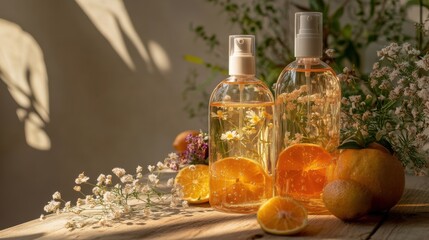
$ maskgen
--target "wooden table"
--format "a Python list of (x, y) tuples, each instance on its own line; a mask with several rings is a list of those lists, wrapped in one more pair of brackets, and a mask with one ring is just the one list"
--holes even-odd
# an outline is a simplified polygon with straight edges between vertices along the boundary
[[(115, 224), (110, 227), (101, 227), (97, 228), (89, 227), (70, 231), (64, 228), (64, 225), (71, 216), (64, 214), (51, 216), (43, 221), (34, 220), (0, 231), (0, 239), (116, 239), (214, 239), (218, 240), (237, 239), (279, 239), (284, 237), (267, 234), (261, 230), (254, 215), (227, 214), (214, 211), (207, 205), (193, 206), (184, 211), (178, 210), (166, 210), (158, 213), (154, 213), (151, 219), (134, 219)], [(330, 215), (320, 216), (309, 216), (309, 223), (306, 229), (297, 235), (288, 238), (303, 239), (424, 239), (429, 239), (429, 177), (422, 177), (406, 176), (406, 189), (400, 203), (387, 213), (369, 216), (358, 222), (346, 223)]]

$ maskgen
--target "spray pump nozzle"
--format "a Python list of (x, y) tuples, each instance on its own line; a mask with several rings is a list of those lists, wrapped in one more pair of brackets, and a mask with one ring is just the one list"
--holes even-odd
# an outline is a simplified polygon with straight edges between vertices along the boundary
[(229, 38), (229, 75), (255, 75), (255, 37), (252, 35), (230, 35)]
[(323, 41), (322, 43), (323, 35), (323, 22), (322, 13), (316, 12), (300, 12), (295, 14), (295, 57), (309, 57), (307, 58), (315, 57), (317, 58), (322, 57)]

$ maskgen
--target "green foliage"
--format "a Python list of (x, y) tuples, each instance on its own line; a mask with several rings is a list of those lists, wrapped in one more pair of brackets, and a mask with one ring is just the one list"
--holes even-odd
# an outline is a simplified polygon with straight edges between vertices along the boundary
[[(402, 28), (405, 21), (405, 8), (414, 4), (415, 0), (409, 0), (406, 5), (402, 5), (396, 0), (377, 0), (335, 1), (321, 0), (295, 1), (283, 0), (279, 1), (271, 0), (253, 0), (249, 1), (227, 0), (205, 0), (215, 8), (221, 10), (220, 16), (225, 18), (230, 25), (238, 29), (237, 34), (254, 34), (256, 38), (257, 70), (257, 77), (265, 82), (271, 89), (284, 67), (293, 60), (293, 29), (289, 29), (289, 22), (294, 22), (294, 16), (290, 13), (292, 8), (301, 11), (315, 11), (322, 12), (324, 17), (324, 34), (323, 41), (325, 49), (335, 49), (335, 64), (326, 55), (323, 60), (330, 62), (335, 71), (339, 72), (346, 66), (352, 66), (362, 71), (362, 62), (364, 50), (372, 43), (386, 43), (392, 41), (400, 43), (411, 39), (411, 37), (404, 34)], [(209, 33), (205, 26), (199, 24), (191, 27), (198, 40), (202, 40), (207, 46), (211, 59), (215, 58), (218, 64), (211, 63), (200, 56), (185, 56), (185, 60), (195, 65), (195, 67), (209, 69), (211, 74), (207, 79), (200, 79), (195, 70), (191, 71), (187, 81), (184, 96), (186, 103), (185, 110), (189, 112), (191, 117), (200, 116), (206, 116), (208, 98), (210, 89), (203, 89), (214, 79), (218, 80), (224, 78), (227, 72), (227, 54), (220, 54), (220, 49), (227, 49), (227, 46), (221, 46), (219, 38), (227, 38), (227, 36), (219, 36), (215, 33)], [(189, 95), (195, 95), (194, 91), (201, 91), (197, 99)], [(427, 0), (420, 0), (427, 4)]]

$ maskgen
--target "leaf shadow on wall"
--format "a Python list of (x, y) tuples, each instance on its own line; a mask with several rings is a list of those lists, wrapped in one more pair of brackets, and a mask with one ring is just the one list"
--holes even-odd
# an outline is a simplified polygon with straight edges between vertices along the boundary
[(170, 70), (171, 66), (169, 58), (167, 54), (161, 46), (155, 41), (148, 40), (147, 47), (143, 44), (132, 22), (125, 6), (123, 0), (112, 0), (108, 1), (100, 0), (76, 0), (76, 2), (98, 30), (108, 41), (119, 56), (130, 69), (134, 71), (136, 67), (127, 49), (123, 36), (127, 37), (130, 42), (136, 49), (139, 55), (146, 64), (148, 71), (153, 73), (155, 68), (161, 72), (165, 72)]
[(6, 85), (10, 94), (18, 105), (16, 113), (20, 121), (24, 123), (25, 137), (27, 144), (32, 147), (39, 150), (49, 150), (51, 147), (51, 142), (49, 137), (45, 130), (46, 125), (49, 121), (49, 103), (48, 78), (42, 50), (35, 39), (31, 35), (24, 31), (17, 24), (1, 19), (0, 20), (0, 78)]

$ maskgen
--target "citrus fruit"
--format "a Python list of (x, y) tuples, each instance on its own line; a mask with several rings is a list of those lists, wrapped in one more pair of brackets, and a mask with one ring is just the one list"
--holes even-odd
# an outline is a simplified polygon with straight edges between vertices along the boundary
[(191, 165), (184, 168), (179, 171), (175, 179), (175, 183), (181, 185), (183, 188), (183, 195), (184, 193), (183, 199), (191, 203), (203, 203), (209, 201), (209, 167), (206, 165), (199, 164), (195, 165)]
[(322, 199), (327, 209), (335, 216), (343, 220), (354, 220), (359, 218), (365, 215), (370, 211), (372, 202), (372, 194), (367, 188), (356, 182), (351, 180), (336, 180), (329, 183), (324, 187)]
[(335, 174), (338, 179), (346, 179), (354, 180), (370, 190), (373, 196), (372, 209), (374, 211), (378, 211), (387, 210), (394, 206), (400, 199), (404, 190), (405, 182), (405, 176), (404, 169), (400, 161), (386, 150), (379, 148), (366, 148), (364, 149), (347, 149), (341, 152), (336, 165)]
[(326, 182), (326, 171), (331, 161), (332, 157), (325, 149), (318, 145), (306, 143), (298, 143), (290, 146), (281, 152), (279, 155), (276, 168), (277, 172), (276, 179), (276, 189), (278, 194), (282, 196), (289, 194), (294, 196), (295, 195), (319, 196)]
[(369, 144), (366, 148), (375, 149), (382, 151), (388, 154), (391, 154), (389, 150), (387, 148), (380, 144), (375, 142), (373, 142)]
[(173, 145), (174, 149), (178, 152), (183, 152), (186, 150), (187, 146), (186, 138), (191, 134), (194, 136), (199, 134), (199, 131), (193, 130), (187, 130), (178, 134), (175, 139), (173, 143)]
[(326, 182), (328, 183), (333, 181), (337, 179), (336, 172), (335, 174), (336, 166), (336, 162), (334, 161), (332, 162), (328, 165), (328, 166), (326, 170)]
[(282, 235), (290, 235), (295, 234), (299, 232), (307, 226), (308, 220), (307, 212), (305, 208), (300, 204), (296, 201), (289, 197), (283, 197), (277, 196), (270, 199), (262, 205), (259, 209), (257, 213), (257, 220), (263, 230), (270, 233)]
[(250, 159), (239, 157), (228, 157), (214, 162), (210, 167), (211, 176), (210, 185), (210, 204), (214, 207), (225, 207), (236, 205), (245, 204), (249, 204), (249, 209), (237, 210), (242, 212), (250, 211), (256, 211), (260, 204), (260, 202), (272, 197), (272, 181), (271, 177), (260, 164)]

